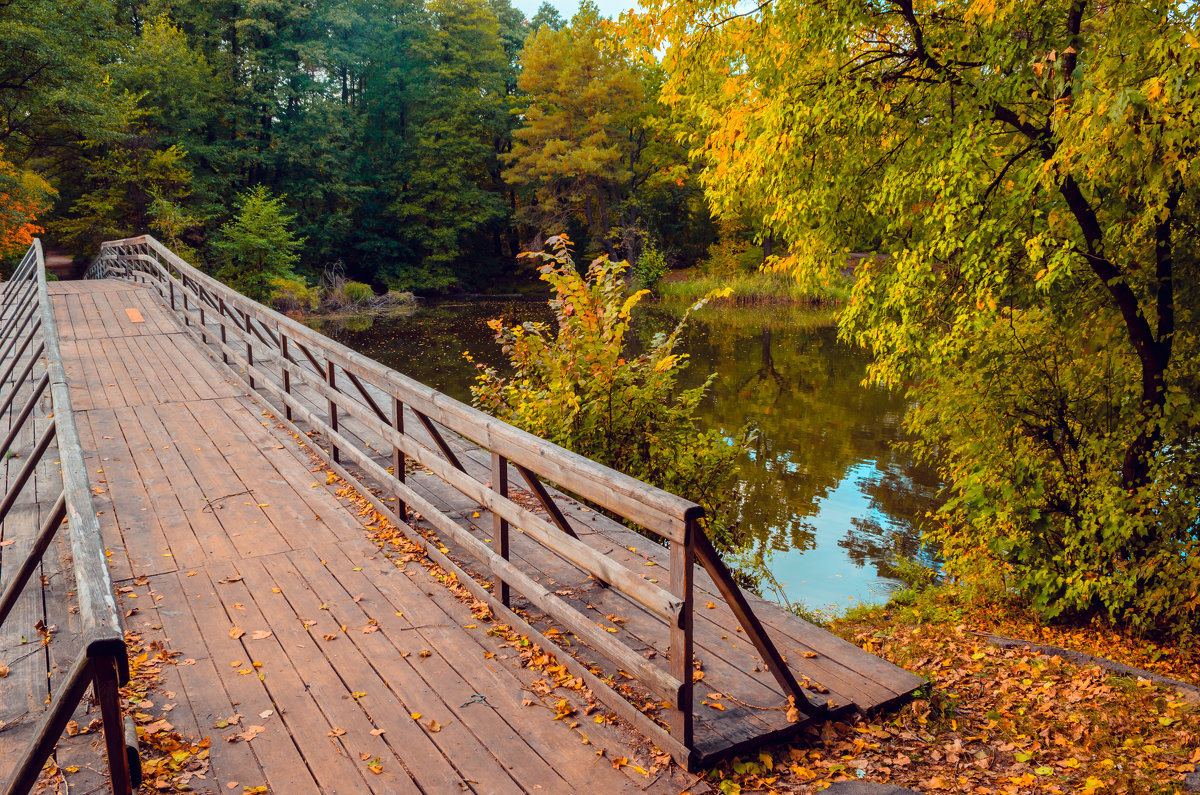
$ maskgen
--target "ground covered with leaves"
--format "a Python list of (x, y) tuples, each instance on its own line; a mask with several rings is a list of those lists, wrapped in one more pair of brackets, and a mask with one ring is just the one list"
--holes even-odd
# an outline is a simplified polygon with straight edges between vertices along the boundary
[(1184, 792), (1185, 778), (1200, 766), (1200, 691), (1159, 684), (1144, 678), (1117, 676), (1096, 665), (1079, 665), (1027, 646), (1004, 649), (989, 640), (995, 635), (1092, 654), (1185, 682), (1200, 684), (1196, 647), (1146, 642), (1102, 628), (1046, 627), (1022, 612), (966, 603), (953, 589), (932, 589), (909, 604), (862, 610), (832, 623), (837, 634), (928, 679), (930, 684), (902, 709), (853, 722), (827, 724), (804, 739), (725, 763), (708, 778), (725, 793), (818, 791), (840, 779), (885, 782), (931, 793), (1167, 793)]

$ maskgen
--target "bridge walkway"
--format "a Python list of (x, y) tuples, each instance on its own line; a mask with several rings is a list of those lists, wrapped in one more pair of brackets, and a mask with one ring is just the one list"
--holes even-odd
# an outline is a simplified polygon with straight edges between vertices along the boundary
[(590, 702), (585, 692), (555, 686), (554, 675), (523, 665), (522, 651), (471, 612), (480, 606), (457, 596), (420, 562), (376, 545), (357, 506), (298, 442), (211, 351), (203, 350), (152, 289), (114, 280), (50, 283), (72, 398), (112, 572), (128, 630), (138, 633), (161, 671), (162, 685), (134, 707), (144, 733), (211, 739), (210, 758), (189, 777), (192, 790), (216, 792), (264, 785), (276, 793), (337, 792), (677, 792), (697, 785), (696, 778), (655, 758), (651, 745)]

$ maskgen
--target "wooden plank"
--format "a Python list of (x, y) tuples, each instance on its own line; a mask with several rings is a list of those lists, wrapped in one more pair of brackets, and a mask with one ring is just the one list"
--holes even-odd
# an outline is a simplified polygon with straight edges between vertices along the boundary
[(153, 336), (139, 340), (140, 346), (146, 353), (147, 358), (156, 361), (164, 391), (164, 403), (202, 399), (210, 396), (212, 390), (204, 385), (202, 379), (196, 376), (194, 360), (197, 358), (194, 352), (177, 350), (172, 336)]
[[(472, 700), (475, 694), (493, 691), (469, 673), (465, 676), (452, 664), (475, 647), (463, 625), (478, 626), (470, 611), (461, 608), (452, 615), (431, 609), (427, 594), (417, 595), (416, 601), (390, 602), (379, 593), (372, 579), (352, 570), (369, 561), (347, 556), (344, 546), (324, 552), (330, 557), (323, 563), (305, 550), (287, 556), (302, 576), (326, 597), (332, 620), (349, 628), (346, 637), (361, 650), (389, 683), (411, 683), (396, 688), (402, 698), (418, 692), (423, 698), (410, 704), (410, 709), (449, 724), (430, 738), (469, 780), (490, 782), (497, 792), (539, 788), (562, 792), (566, 783), (542, 755), (530, 747), (523, 738), (495, 707), (481, 711)], [(389, 564), (372, 566), (374, 578), (408, 579)], [(443, 587), (428, 578), (423, 569), (410, 572), (428, 590)], [(440, 629), (435, 643), (422, 631)], [(362, 632), (371, 622), (383, 629), (379, 632)], [(423, 613), (417, 622), (404, 613), (415, 610)]]
[(104, 453), (100, 457), (101, 468), (91, 470), (102, 474), (103, 480), (96, 486), (104, 495), (120, 531), (134, 576), (149, 576), (177, 570), (176, 556), (184, 560), (196, 560), (203, 552), (190, 533), (183, 535), (178, 550), (173, 547), (158, 516), (157, 506), (160, 502), (167, 507), (174, 501), (172, 497), (157, 490), (150, 492), (142, 480), (143, 475), (129, 443), (124, 438), (124, 428), (138, 429), (137, 423), (124, 423), (121, 418), (131, 419), (132, 408), (88, 412), (86, 417), (91, 431), (90, 437), (104, 442)]
[(152, 408), (163, 428), (183, 454), (190, 474), (201, 490), (203, 505), (214, 514), (239, 556), (244, 557), (275, 553), (291, 548), (287, 538), (271, 522), (265, 513), (252, 500), (251, 487), (254, 473), (248, 473), (244, 481), (222, 454), (222, 449), (236, 444), (237, 440), (217, 438), (198, 425), (185, 405), (165, 404)]
[(113, 338), (110, 342), (113, 354), (124, 368), (133, 387), (133, 396), (127, 398), (130, 406), (151, 405), (161, 402), (153, 383), (156, 377), (152, 364), (136, 353), (133, 345), (140, 337)]
[[(441, 654), (457, 676), (469, 682), (472, 692), (486, 696), (486, 706), (467, 698), (463, 706), (457, 706), (458, 697), (446, 700), (463, 721), (480, 727), (488, 738), (512, 737), (514, 732), (563, 779), (551, 791), (579, 791), (610, 792), (632, 787), (627, 777), (611, 769), (611, 765), (597, 763), (596, 753), (560, 721), (553, 721), (553, 714), (522, 705), (527, 698), (538, 696), (531, 688), (539, 673), (511, 665), (518, 659), (511, 646), (488, 637), (486, 623), (465, 632), (462, 626), (479, 623), (465, 607), (414, 563), (398, 570), (391, 561), (378, 557), (361, 560), (349, 558), (340, 547), (323, 567), (327, 576), (338, 579), (349, 592), (365, 594), (357, 606), (368, 605), (359, 612), (376, 614), (384, 635), (393, 641), (401, 633), (419, 636), (429, 649), (456, 649), (454, 655)], [(575, 691), (560, 690), (550, 699), (569, 698), (581, 712), (586, 706)], [(554, 781), (525, 776), (526, 766), (521, 765), (521, 783), (529, 790), (534, 782), (553, 787)], [(604, 736), (599, 724), (589, 723), (586, 730), (596, 736)], [(503, 718), (503, 725), (481, 724), (480, 711), (485, 719)], [(490, 654), (512, 662), (488, 663)], [(508, 764), (510, 751), (498, 747), (504, 761)], [(352, 570), (361, 565), (362, 572)]]
[(126, 308), (125, 311), (129, 319), (133, 323), (143, 323), (146, 321), (138, 308)]
[[(110, 507), (98, 506), (97, 517), (105, 550), (109, 553), (107, 560), (110, 571), (114, 579), (121, 580), (132, 577), (132, 566), (129, 556), (129, 551), (124, 544), (115, 513)], [(75, 412), (75, 419), (80, 439), (85, 467), (89, 473), (103, 469), (103, 463), (97, 448), (97, 441), (89, 420), (90, 412)]]
[[(220, 560), (237, 559), (240, 555), (206, 499), (205, 494), (188, 467), (188, 454), (176, 447), (156, 411), (142, 410), (133, 416), (123, 415), (122, 419), (128, 422), (130, 427), (126, 432), (131, 440), (137, 438), (132, 427), (136, 421), (147, 443), (146, 453), (157, 457), (159, 467), (165, 476), (191, 530), (204, 553), (203, 557), (185, 562), (184, 566), (197, 566)], [(133, 450), (136, 461), (150, 467), (154, 462), (142, 457), (140, 446)]]
[(112, 337), (101, 341), (94, 341), (93, 345), (98, 348), (97, 355), (105, 369), (105, 377), (108, 383), (114, 385), (120, 397), (118, 402), (113, 404), (114, 408), (120, 406), (136, 406), (143, 402), (137, 386), (133, 379), (128, 365), (118, 349), (118, 344), (124, 341), (124, 337)]
[(193, 394), (187, 388), (185, 383), (182, 387), (178, 384), (170, 366), (162, 360), (161, 354), (154, 337), (148, 335), (125, 340), (131, 353), (144, 363), (143, 375), (154, 396), (153, 402), (157, 404), (161, 403), (176, 402), (193, 398)]
[[(333, 741), (357, 762), (363, 752), (381, 760), (386, 777), (379, 778), (383, 791), (417, 791), (418, 785), (427, 791), (455, 791), (464, 778), (425, 730), (409, 716), (418, 710), (432, 717), (441, 710), (436, 694), (413, 675), (405, 676), (406, 661), (392, 662), (399, 654), (394, 648), (384, 660), (366, 660), (333, 618), (332, 605), (338, 597), (316, 583), (308, 583), (291, 564), (288, 556), (279, 555), (247, 562), (239, 568), (247, 586), (259, 594), (257, 603), (312, 692), (335, 725), (346, 732)], [(338, 638), (333, 641), (323, 639), (326, 634)], [(315, 622), (305, 629), (305, 621)]]
[[(195, 671), (190, 665), (184, 679), (188, 699), (199, 721), (213, 729), (212, 758), (215, 771), (227, 770), (226, 779), (248, 785), (258, 785), (259, 781), (245, 780), (246, 764), (243, 754), (256, 761), (272, 791), (282, 793), (319, 791), (314, 771), (281, 722), (249, 743), (229, 744), (225, 738), (260, 720), (259, 715), (265, 710), (280, 711), (263, 682), (253, 675), (239, 675), (229, 662), (247, 659), (247, 654), (240, 642), (232, 639), (226, 630), (233, 625), (216, 593), (214, 578), (203, 568), (197, 568), (194, 577), (182, 572), (152, 579), (153, 588), (166, 597), (158, 605), (165, 629), (174, 649), (183, 653), (185, 659), (196, 659)], [(216, 721), (241, 713), (246, 718), (236, 726), (214, 731)], [(292, 718), (302, 722), (311, 715), (299, 712)], [(326, 761), (321, 752), (312, 758), (315, 763)]]
[[(284, 473), (279, 471), (256, 445), (243, 443), (242, 427), (255, 422), (255, 417), (239, 404), (221, 401), (198, 401), (186, 404), (197, 425), (204, 427), (212, 437), (234, 440), (221, 450), (232, 470), (240, 474), (249, 487), (246, 499), (259, 509), (271, 527), (284, 531), (289, 548), (327, 543), (335, 536), (319, 513), (307, 509), (299, 490), (311, 491), (308, 486), (309, 473), (297, 463)], [(344, 511), (336, 511), (330, 521), (345, 520)], [(231, 415), (237, 416), (239, 423)]]
[[(282, 439), (272, 434), (272, 424), (255, 420), (262, 414), (262, 408), (250, 399), (251, 398), (222, 398), (213, 402), (223, 408), (235, 432), (243, 435), (262, 455), (293, 490), (290, 508), (295, 522), (320, 522), (337, 540), (362, 539), (363, 528), (346, 509), (346, 504), (335, 497), (317, 481), (324, 480), (323, 468), (319, 474), (311, 471), (312, 464), (308, 455), (298, 449), (297, 441), (290, 438)], [(238, 412), (235, 407), (245, 409)]]
[[(227, 687), (252, 691), (248, 700), (236, 699), (248, 723), (263, 725), (268, 730), (251, 742), (256, 753), (264, 746), (293, 746), (299, 749), (318, 784), (326, 790), (385, 791), (371, 787), (380, 779), (367, 771), (365, 761), (348, 753), (329, 733), (361, 711), (343, 684), (339, 686), (336, 678), (321, 678), (318, 671), (299, 668), (283, 646), (287, 630), (279, 626), (280, 638), (273, 633), (262, 641), (252, 638), (255, 631), (266, 631), (272, 624), (261, 614), (257, 600), (260, 595), (248, 588), (239, 569), (252, 570), (252, 564), (245, 560), (220, 564), (205, 570), (207, 581), (199, 576), (183, 583), (186, 591), (199, 585), (213, 589), (209, 598), (189, 601), (200, 625), (207, 629), (206, 640), (214, 654)], [(338, 687), (338, 693), (323, 704), (321, 698), (326, 688)], [(228, 633), (235, 625), (246, 632), (235, 641)], [(206, 614), (200, 615), (196, 605), (207, 603)], [(269, 709), (274, 713), (264, 718), (261, 714)]]
[(105, 351), (107, 340), (103, 338), (94, 338), (86, 341), (85, 355), (89, 356), (95, 367), (95, 372), (100, 395), (99, 405), (104, 408), (114, 408), (125, 404), (124, 396), (118, 382), (119, 376), (108, 363)]

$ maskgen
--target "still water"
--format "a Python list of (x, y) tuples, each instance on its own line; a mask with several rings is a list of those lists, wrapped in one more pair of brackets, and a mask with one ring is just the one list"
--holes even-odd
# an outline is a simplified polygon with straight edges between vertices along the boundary
[[(902, 439), (903, 398), (885, 390), (861, 386), (868, 357), (862, 352), (838, 342), (830, 313), (787, 308), (708, 307), (692, 318), (681, 347), (692, 363), (679, 382), (692, 387), (714, 372), (718, 374), (697, 418), (704, 428), (718, 428), (732, 436), (748, 422), (758, 431), (739, 472), (743, 501), (740, 524), (751, 542), (736, 562), (763, 575), (763, 594), (776, 599), (834, 613), (861, 602), (883, 602), (899, 583), (889, 575), (894, 559), (919, 556), (919, 523), (936, 505), (937, 477), (891, 444)], [(467, 350), (479, 361), (504, 370), (505, 362), (485, 321), (502, 316), (508, 324), (553, 319), (545, 302), (480, 300), (430, 302), (403, 316), (315, 321), (315, 327), (354, 349), (467, 403), (475, 371), (461, 356)], [(677, 319), (664, 310), (648, 306), (636, 316), (635, 330), (646, 341), (654, 331), (669, 330)]]

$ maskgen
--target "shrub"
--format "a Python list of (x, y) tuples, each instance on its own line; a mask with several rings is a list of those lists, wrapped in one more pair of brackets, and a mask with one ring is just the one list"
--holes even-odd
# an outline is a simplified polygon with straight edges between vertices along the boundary
[(368, 285), (360, 282), (350, 280), (346, 282), (342, 285), (341, 289), (348, 303), (359, 306), (369, 303), (375, 298), (374, 290)]
[(643, 246), (642, 251), (633, 268), (633, 272), (640, 286), (648, 290), (654, 290), (668, 270), (668, 266), (664, 254), (648, 239)]
[(340, 266), (336, 266), (333, 270), (326, 272), (323, 282), (324, 290), (323, 304), (327, 310), (345, 310), (367, 306), (375, 302), (376, 297), (371, 287), (363, 283), (347, 279), (341, 275)]
[(631, 312), (647, 291), (625, 296), (623, 273), (629, 265), (597, 258), (582, 275), (576, 270), (565, 236), (547, 240), (554, 253), (530, 254), (541, 259), (540, 276), (556, 291), (551, 303), (557, 318), (557, 330), (542, 322), (509, 328), (497, 319), (489, 323), (515, 371), (511, 377), (501, 377), (494, 368), (482, 367), (472, 391), (474, 405), (514, 425), (627, 474), (699, 503), (708, 515), (708, 528), (717, 546), (728, 547), (737, 504), (736, 459), (747, 439), (745, 430), (733, 441), (716, 431), (701, 432), (695, 425), (695, 411), (712, 378), (701, 387), (680, 391), (676, 389), (677, 376), (687, 365), (687, 355), (675, 351), (688, 317), (684, 317), (670, 334), (655, 334), (645, 353), (635, 356), (624, 350)]
[(313, 311), (320, 306), (320, 293), (318, 288), (309, 285), (303, 279), (297, 278), (271, 277), (268, 281), (269, 291), (269, 305), (282, 312)]

